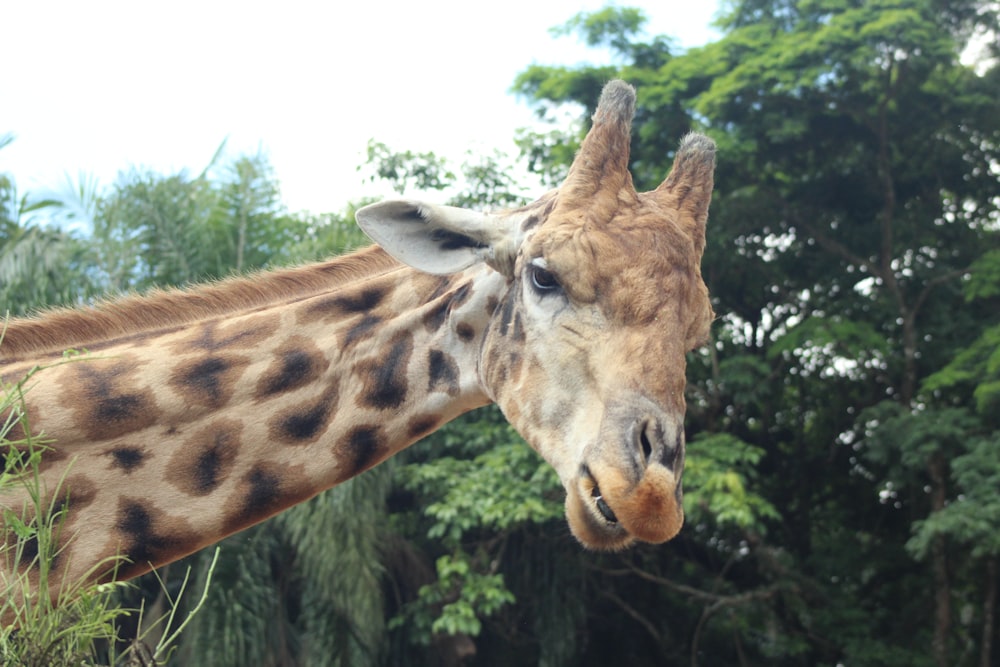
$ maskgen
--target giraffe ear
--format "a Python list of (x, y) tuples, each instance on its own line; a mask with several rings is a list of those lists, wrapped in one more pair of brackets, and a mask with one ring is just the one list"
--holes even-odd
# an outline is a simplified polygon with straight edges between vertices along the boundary
[(516, 248), (515, 232), (518, 226), (505, 218), (460, 208), (433, 205), (413, 200), (388, 200), (364, 207), (356, 212), (357, 222), (366, 234), (396, 259), (423, 272), (441, 275), (453, 273), (463, 270), (478, 262), (486, 262), (501, 271), (509, 264), (512, 269)]

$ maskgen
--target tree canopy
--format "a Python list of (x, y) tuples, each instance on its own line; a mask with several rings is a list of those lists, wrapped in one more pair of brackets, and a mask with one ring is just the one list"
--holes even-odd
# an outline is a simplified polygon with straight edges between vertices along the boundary
[[(565, 69), (533, 66), (520, 75), (514, 89), (541, 105), (590, 104), (601, 81), (612, 74), (637, 83), (639, 98), (633, 160), (637, 184), (652, 188), (667, 168), (677, 137), (692, 128), (707, 132), (719, 143), (720, 160), (703, 271), (720, 317), (711, 349), (695, 358), (689, 374), (689, 466), (697, 466), (701, 442), (758, 450), (752, 488), (774, 511), (758, 525), (718, 540), (719, 522), (697, 523), (686, 536), (719, 559), (689, 558), (689, 568), (745, 597), (781, 583), (781, 593), (727, 612), (688, 639), (692, 664), (978, 664), (989, 665), (995, 622), (998, 517), (992, 508), (1000, 447), (995, 416), (997, 296), (995, 263), (1000, 231), (1000, 99), (995, 6), (981, 2), (770, 2), (734, 2), (718, 23), (725, 33), (719, 41), (681, 54), (635, 42), (634, 13), (615, 9), (572, 19), (588, 42), (609, 45), (619, 65)], [(970, 40), (987, 45), (976, 57), (969, 56)], [(699, 530), (718, 538), (715, 544), (698, 539)], [(697, 642), (708, 631), (719, 641)]]

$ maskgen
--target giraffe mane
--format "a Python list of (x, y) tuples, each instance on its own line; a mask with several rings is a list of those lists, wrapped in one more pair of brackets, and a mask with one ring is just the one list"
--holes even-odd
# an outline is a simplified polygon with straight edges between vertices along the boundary
[(0, 322), (0, 366), (45, 353), (58, 354), (70, 348), (94, 350), (130, 337), (234, 313), (254, 310), (278, 303), (290, 302), (319, 294), (364, 277), (386, 273), (402, 266), (377, 246), (371, 246), (350, 254), (294, 268), (268, 270), (179, 289), (156, 289), (144, 294), (133, 294), (102, 301), (83, 309), (59, 308), (42, 311), (37, 315)]

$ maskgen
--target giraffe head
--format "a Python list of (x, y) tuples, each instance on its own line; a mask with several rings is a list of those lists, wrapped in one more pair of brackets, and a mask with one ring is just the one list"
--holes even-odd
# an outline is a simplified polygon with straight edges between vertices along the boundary
[(479, 377), (485, 394), (496, 401), (513, 426), (556, 469), (566, 491), (566, 513), (572, 532), (587, 548), (618, 549), (639, 541), (662, 542), (675, 536), (683, 523), (681, 475), (684, 461), (685, 354), (705, 341), (713, 314), (699, 268), (713, 183), (715, 145), (705, 136), (690, 135), (682, 141), (668, 178), (654, 192), (636, 193), (628, 168), (631, 123), (636, 95), (629, 85), (617, 80), (605, 86), (589, 131), (563, 185), (529, 206), (492, 215), (401, 200), (379, 203), (358, 212), (358, 223), (393, 256), (420, 270), (442, 274), (476, 269), (494, 275), (499, 291), (484, 328), (479, 356)]

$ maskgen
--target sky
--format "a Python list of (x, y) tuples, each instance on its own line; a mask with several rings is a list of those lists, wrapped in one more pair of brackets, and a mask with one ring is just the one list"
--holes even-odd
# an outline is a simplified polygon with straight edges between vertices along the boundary
[[(0, 135), (14, 134), (14, 142), (0, 150), (0, 172), (13, 175), (21, 194), (43, 195), (84, 174), (106, 187), (133, 165), (166, 173), (201, 173), (224, 140), (228, 156), (263, 151), (272, 163), (289, 210), (339, 211), (352, 199), (376, 193), (357, 171), (370, 138), (397, 150), (431, 151), (459, 162), (466, 152), (501, 150), (515, 156), (514, 132), (535, 120), (526, 103), (509, 92), (516, 74), (531, 64), (566, 65), (607, 62), (607, 53), (585, 48), (575, 36), (555, 37), (549, 32), (579, 12), (601, 9), (607, 0), (506, 0), (494, 3), (448, 0), (351, 0), (341, 3), (295, 0), (278, 2), (195, 0), (152, 1), (7, 0), (2, 10), (0, 112)], [(641, 8), (648, 16), (647, 33), (671, 36), (682, 49), (702, 45), (719, 37), (710, 25), (717, 9), (717, 1), (636, 0), (622, 5)]]

